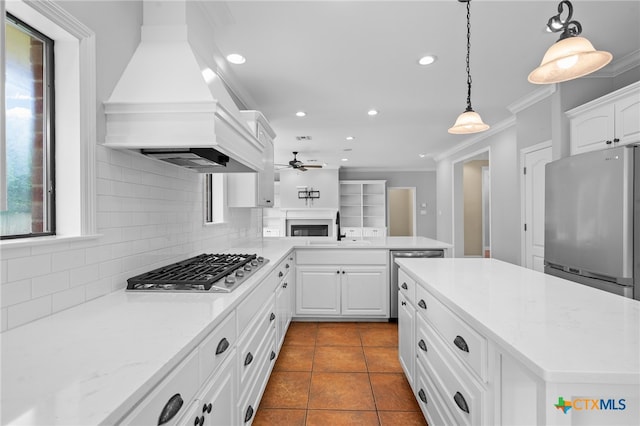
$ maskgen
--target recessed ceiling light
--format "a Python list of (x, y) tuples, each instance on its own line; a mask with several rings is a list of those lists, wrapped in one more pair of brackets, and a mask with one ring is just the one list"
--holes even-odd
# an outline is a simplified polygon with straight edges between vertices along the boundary
[(421, 158), (425, 158), (427, 156), (424, 154), (419, 154), (420, 159)]
[(374, 109), (372, 109), (368, 111), (368, 115), (370, 116), (374, 116), (378, 114), (378, 111)]
[(346, 162), (349, 161), (348, 158), (342, 158), (341, 160), (342, 162)]
[(346, 140), (350, 141), (356, 139), (352, 136), (348, 136), (347, 135)]
[(354, 150), (351, 148), (347, 148), (342, 150), (345, 152), (349, 152)]
[(433, 64), (437, 59), (437, 57), (433, 55), (427, 55), (422, 57), (418, 60), (418, 64), (424, 66)]
[(299, 111), (294, 114), (298, 117), (305, 117), (306, 115), (307, 114), (303, 111)]
[(243, 56), (239, 54), (235, 53), (231, 54), (228, 54), (226, 58), (230, 63), (240, 65), (240, 64), (244, 64), (246, 62), (246, 58)]

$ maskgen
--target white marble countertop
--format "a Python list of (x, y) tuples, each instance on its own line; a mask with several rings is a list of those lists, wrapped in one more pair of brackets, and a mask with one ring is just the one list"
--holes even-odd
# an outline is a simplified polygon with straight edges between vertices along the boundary
[[(269, 263), (230, 294), (146, 293), (116, 292), (1, 334), (1, 424), (48, 425), (84, 425), (113, 424), (150, 390), (222, 320), (293, 248), (315, 247), (305, 239), (295, 238), (252, 240), (224, 251), (255, 253), (269, 259)], [(449, 248), (447, 244), (425, 238), (388, 237), (363, 245), (351, 244), (349, 248)]]
[(556, 382), (585, 383), (607, 383), (640, 385), (640, 302), (494, 259), (473, 259), (452, 258), (448, 259), (401, 259), (396, 262), (409, 274), (479, 332), (492, 340), (544, 380)]

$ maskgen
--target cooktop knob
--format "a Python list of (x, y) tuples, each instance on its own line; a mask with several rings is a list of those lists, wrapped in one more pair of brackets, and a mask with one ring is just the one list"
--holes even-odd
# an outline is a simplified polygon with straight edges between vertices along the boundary
[(264, 257), (260, 256), (258, 257), (257, 258), (257, 262), (262, 263), (264, 262)]
[(235, 283), (235, 278), (231, 275), (227, 275), (225, 279), (225, 284), (231, 284)]
[(252, 266), (258, 266), (258, 261), (256, 260), (252, 260), (251, 263)]
[(236, 269), (235, 275), (238, 277), (243, 277), (244, 275), (244, 271), (240, 269), (238, 269), (237, 271)]
[(244, 270), (247, 271), (251, 271), (252, 269), (251, 265), (248, 264), (244, 266)]

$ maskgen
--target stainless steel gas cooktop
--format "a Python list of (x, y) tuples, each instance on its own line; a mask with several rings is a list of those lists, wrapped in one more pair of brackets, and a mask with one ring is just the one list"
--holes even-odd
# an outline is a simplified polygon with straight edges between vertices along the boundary
[(127, 291), (158, 291), (181, 292), (218, 292), (229, 293), (240, 285), (265, 264), (269, 261), (255, 254), (203, 254), (144, 273), (128, 279)]

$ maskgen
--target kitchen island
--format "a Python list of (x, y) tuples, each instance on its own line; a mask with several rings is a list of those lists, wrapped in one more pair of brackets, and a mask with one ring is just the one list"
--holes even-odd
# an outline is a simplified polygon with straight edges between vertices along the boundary
[[(180, 293), (139, 293), (118, 291), (48, 317), (2, 333), (2, 410), (0, 423), (34, 425), (95, 425), (133, 422), (144, 404), (155, 396), (162, 385), (175, 382), (176, 371), (206, 371), (205, 377), (195, 377), (196, 383), (204, 383), (209, 376), (216, 380), (222, 376), (216, 372), (226, 368), (243, 368), (245, 359), (240, 360), (240, 352), (259, 340), (262, 323), (255, 321), (266, 307), (273, 307), (273, 294), (279, 286), (278, 276), (295, 252), (321, 248), (311, 240), (292, 238), (250, 241), (230, 248), (228, 252), (254, 253), (269, 259), (268, 263), (230, 294)], [(451, 245), (426, 238), (389, 237), (372, 240), (337, 242), (324, 241), (323, 250), (331, 250), (448, 249)], [(208, 367), (202, 357), (222, 331), (229, 333), (229, 341), (220, 366)], [(241, 423), (246, 410), (238, 406), (246, 401), (232, 400), (237, 408), (233, 423)], [(272, 357), (257, 378), (255, 382), (264, 382), (274, 362)], [(233, 377), (229, 382), (232, 389), (238, 389), (244, 379)], [(248, 399), (258, 400), (264, 387), (256, 386), (257, 394), (247, 395)], [(266, 312), (269, 332), (264, 335), (272, 336), (270, 315), (272, 310)], [(193, 390), (194, 402), (207, 393)], [(268, 354), (277, 350), (269, 341)], [(177, 416), (170, 424), (187, 419)], [(252, 413), (258, 408), (250, 403)], [(264, 366), (257, 361), (249, 365)], [(189, 402), (185, 396), (185, 410)]]
[(399, 317), (400, 354), (401, 362), (429, 424), (640, 424), (640, 302), (493, 259), (402, 259), (398, 261), (402, 278), (401, 299), (405, 314)]

